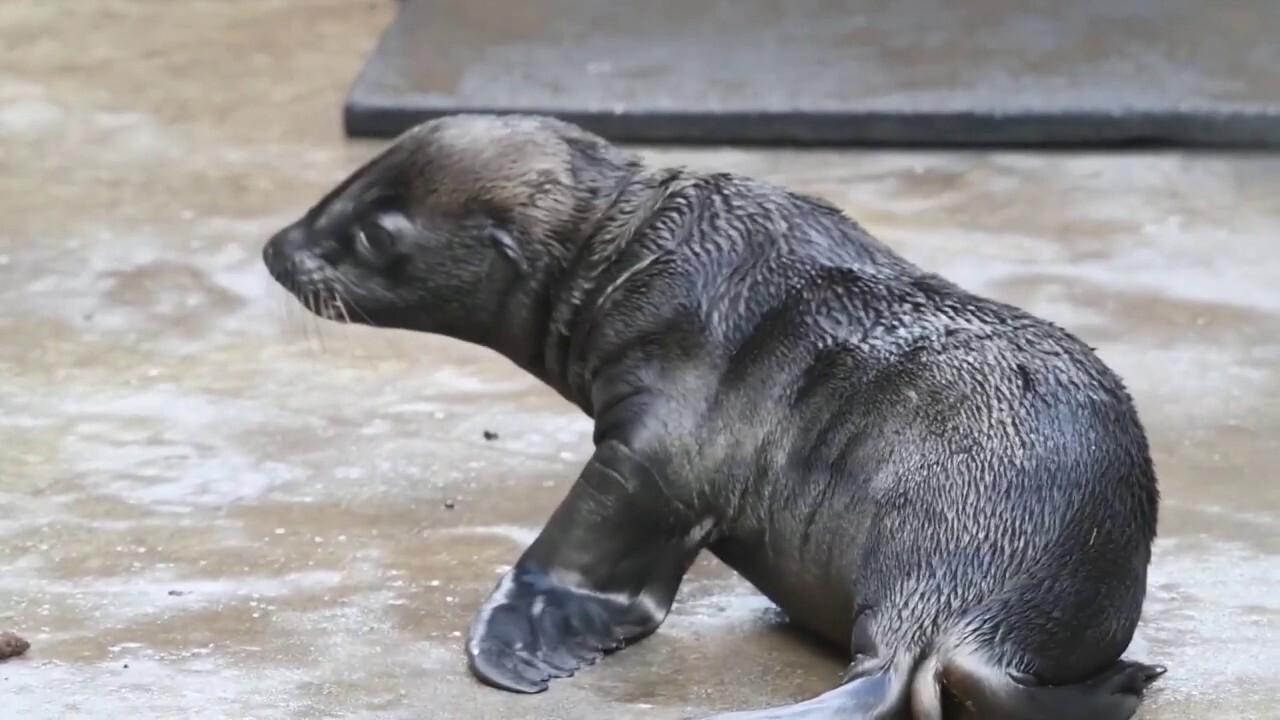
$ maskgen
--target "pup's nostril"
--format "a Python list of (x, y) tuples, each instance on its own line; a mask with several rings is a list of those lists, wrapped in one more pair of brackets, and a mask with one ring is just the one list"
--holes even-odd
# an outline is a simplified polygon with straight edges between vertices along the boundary
[(296, 253), (304, 241), (305, 237), (305, 232), (295, 224), (283, 228), (273, 235), (264, 245), (262, 252), (263, 263), (274, 273), (279, 273)]
[(288, 285), (290, 277), (296, 274), (292, 258), (296, 251), (298, 231), (293, 225), (281, 230), (271, 237), (264, 245), (262, 251), (262, 260), (269, 274), (278, 282)]

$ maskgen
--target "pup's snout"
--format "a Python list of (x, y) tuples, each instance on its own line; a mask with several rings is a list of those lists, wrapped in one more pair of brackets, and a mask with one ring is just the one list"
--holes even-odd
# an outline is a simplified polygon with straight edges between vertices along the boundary
[(272, 277), (283, 282), (287, 278), (295, 276), (298, 258), (305, 240), (305, 231), (295, 224), (284, 228), (271, 237), (264, 245), (262, 252), (263, 261)]
[(276, 263), (280, 262), (296, 252), (302, 241), (303, 231), (294, 223), (280, 230), (267, 240), (263, 248), (263, 260), (269, 267)]

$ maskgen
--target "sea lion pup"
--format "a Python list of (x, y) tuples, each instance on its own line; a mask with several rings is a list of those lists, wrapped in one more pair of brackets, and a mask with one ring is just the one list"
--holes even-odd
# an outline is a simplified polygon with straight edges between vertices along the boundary
[(660, 627), (694, 558), (704, 547), (742, 575), (797, 623), (849, 649), (851, 664), (841, 685), (807, 702), (728, 718), (1116, 720), (1130, 717), (1161, 668), (1120, 659), (1138, 624), (1157, 519), (1159, 491), (1143, 428), (1123, 383), (1076, 336), (1010, 305), (976, 296), (902, 258), (828, 203), (749, 178), (653, 167), (577, 126), (542, 117), (470, 115), (431, 120), (406, 133), (266, 244), (263, 259), (275, 279), (324, 318), (445, 335), (498, 351), (594, 418), (594, 454), (543, 530), (483, 603), (465, 648), (475, 676), (494, 687), (532, 693)]

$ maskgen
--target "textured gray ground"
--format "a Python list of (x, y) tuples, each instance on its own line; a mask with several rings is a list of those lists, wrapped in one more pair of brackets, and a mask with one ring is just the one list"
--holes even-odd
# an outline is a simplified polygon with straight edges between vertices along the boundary
[[(776, 624), (757, 595), (710, 560), (700, 564), (660, 634), (539, 697), (517, 697), (481, 688), (465, 673), (459, 638), (481, 597), (549, 513), (589, 452), (589, 422), (494, 355), (447, 341), (318, 325), (304, 318), (269, 281), (256, 255), (263, 239), (377, 147), (343, 143), (336, 114), (350, 78), (392, 9), (383, 3), (309, 0), (197, 3), (8, 0), (0, 9), (0, 463), (0, 630), (16, 630), (33, 642), (28, 655), (0, 664), (0, 717), (389, 718), (679, 718), (691, 711), (753, 706), (807, 697), (835, 683), (842, 665)], [(1280, 242), (1280, 158), (1174, 154), (1084, 155), (741, 152), (728, 149), (695, 153), (652, 150), (654, 159), (757, 173), (833, 199), (912, 258), (990, 294), (1025, 305), (1080, 332), (1129, 380), (1152, 435), (1166, 499), (1147, 613), (1134, 653), (1171, 666), (1142, 716), (1148, 720), (1280, 718)]]

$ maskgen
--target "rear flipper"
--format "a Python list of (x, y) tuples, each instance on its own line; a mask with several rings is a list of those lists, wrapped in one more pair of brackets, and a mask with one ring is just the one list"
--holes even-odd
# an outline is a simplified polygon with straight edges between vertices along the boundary
[(1128, 720), (1136, 713), (1147, 687), (1166, 672), (1165, 668), (1127, 661), (1118, 661), (1104, 673), (1080, 684), (1055, 686), (1039, 684), (1032, 678), (1012, 675), (972, 655), (958, 657), (943, 665), (939, 677), (946, 694), (956, 700), (957, 718), (967, 720)]
[(850, 679), (838, 687), (810, 700), (790, 705), (760, 710), (735, 712), (713, 716), (709, 720), (893, 720), (905, 717), (906, 684), (909, 680), (909, 668), (904, 668), (900, 673), (885, 667), (877, 671)]
[(1014, 676), (974, 656), (964, 655), (940, 662), (934, 657), (915, 667), (905, 661), (852, 680), (813, 699), (787, 706), (717, 715), (706, 720), (945, 720), (1128, 720), (1134, 715), (1148, 686), (1166, 672), (1164, 668), (1121, 660), (1100, 676), (1077, 685), (1055, 686), (1042, 685), (1027, 677)]

